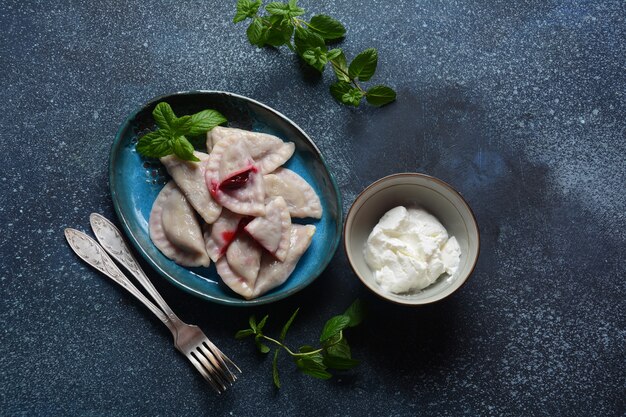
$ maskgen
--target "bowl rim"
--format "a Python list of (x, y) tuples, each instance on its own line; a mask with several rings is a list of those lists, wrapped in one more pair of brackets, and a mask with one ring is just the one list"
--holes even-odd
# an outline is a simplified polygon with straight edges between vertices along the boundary
[[(480, 254), (480, 229), (474, 213), (471, 207), (461, 193), (448, 183), (440, 179), (430, 175), (416, 172), (402, 172), (388, 175), (373, 182), (361, 191), (354, 200), (347, 214), (346, 219), (343, 225), (343, 244), (345, 253), (351, 268), (355, 274), (363, 284), (375, 294), (385, 300), (401, 305), (415, 306), (431, 304), (446, 298), (453, 294), (466, 284), (476, 267)], [(457, 289), (446, 295), (442, 296), (436, 296), (431, 299), (425, 300), (408, 300), (404, 301), (392, 299), (385, 296), (383, 291), (366, 282), (366, 281), (357, 270), (353, 262), (351, 254), (348, 250), (347, 236), (348, 224), (352, 225), (352, 218), (356, 213), (354, 210), (357, 202), (362, 199), (369, 190), (382, 183), (399, 177), (420, 177), (430, 181), (436, 182), (458, 196), (470, 215), (471, 220), (477, 232), (477, 246), (476, 255), (473, 261), (471, 268)]]
[[(272, 107), (246, 96), (226, 91), (194, 89), (178, 91), (159, 95), (151, 98), (132, 111), (119, 126), (109, 151), (108, 172), (109, 188), (115, 213), (127, 238), (132, 244), (134, 248), (153, 269), (168, 282), (178, 288), (203, 300), (223, 305), (238, 307), (252, 307), (272, 303), (288, 297), (304, 289), (314, 282), (326, 269), (336, 254), (341, 238), (341, 234), (344, 229), (343, 218), (343, 199), (335, 178), (318, 146), (304, 130), (292, 120)], [(315, 150), (317, 155), (328, 173), (332, 187), (337, 198), (337, 235), (333, 243), (327, 259), (318, 267), (310, 278), (296, 287), (264, 297), (248, 300), (227, 300), (201, 292), (174, 279), (155, 262), (151, 258), (137, 240), (131, 230), (126, 217), (121, 210), (116, 192), (113, 187), (114, 167), (113, 155), (115, 147), (121, 142), (121, 138), (129, 123), (144, 109), (160, 101), (173, 96), (193, 95), (194, 94), (210, 94), (230, 96), (253, 103), (282, 119), (295, 128), (308, 142)]]

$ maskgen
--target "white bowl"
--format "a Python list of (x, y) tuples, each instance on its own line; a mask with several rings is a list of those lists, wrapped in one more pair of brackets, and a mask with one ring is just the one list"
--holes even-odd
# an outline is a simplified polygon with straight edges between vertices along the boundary
[[(418, 173), (400, 173), (385, 177), (368, 186), (355, 200), (348, 213), (344, 228), (344, 239), (345, 251), (351, 266), (356, 274), (369, 289), (383, 298), (400, 304), (417, 305), (431, 303), (447, 297), (459, 288), (472, 273), (477, 262), (480, 244), (478, 225), (470, 207), (460, 194), (448, 184), (436, 178)], [(373, 273), (365, 262), (364, 249), (368, 236), (383, 215), (391, 209), (400, 205), (421, 208), (435, 216), (447, 230), (449, 235), (457, 238), (461, 251), (460, 267), (453, 276), (443, 275), (432, 284), (420, 291), (408, 294), (395, 294), (385, 291), (376, 283)]]

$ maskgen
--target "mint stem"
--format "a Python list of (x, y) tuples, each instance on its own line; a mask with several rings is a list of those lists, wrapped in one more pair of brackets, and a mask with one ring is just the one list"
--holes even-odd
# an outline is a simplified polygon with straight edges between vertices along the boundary
[(271, 342), (272, 342), (286, 350), (291, 356), (296, 357), (302, 357), (310, 355), (321, 352), (324, 349), (318, 349), (314, 351), (302, 353), (296, 353), (291, 350), (285, 345), (279, 341), (270, 337), (261, 334), (261, 337)]
[(350, 80), (351, 83), (363, 93), (366, 94), (366, 91), (362, 89), (360, 85), (357, 82), (355, 78), (350, 77), (349, 73), (348, 73), (336, 64), (331, 60), (330, 62), (332, 66), (340, 72), (347, 76)]

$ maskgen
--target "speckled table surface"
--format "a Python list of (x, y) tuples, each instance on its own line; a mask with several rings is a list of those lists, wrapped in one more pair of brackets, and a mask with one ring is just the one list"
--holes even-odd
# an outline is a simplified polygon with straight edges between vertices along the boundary
[[(557, 0), (497, 1), (301, 1), (304, 8), (341, 18), (349, 33), (342, 46), (350, 57), (367, 47), (378, 47), (380, 59), (376, 80), (396, 87), (398, 102), (382, 109), (342, 107), (331, 99), (327, 90), (332, 74), (310, 78), (290, 51), (258, 49), (247, 44), (244, 25), (233, 26), (234, 1), (124, 1), (68, 2), (4, 0), (0, 9), (0, 145), (0, 254), (0, 415), (278, 415), (624, 415), (626, 392), (626, 132), (626, 4), (622, 1)], [(114, 218), (107, 178), (108, 153), (115, 132), (128, 113), (155, 95), (186, 89), (228, 90), (265, 102), (294, 120), (318, 143), (336, 178), (347, 210), (360, 190), (377, 178), (398, 171), (420, 171), (448, 181), (464, 194), (477, 215), (482, 234), (481, 256), (473, 277), (461, 290), (442, 302), (418, 309), (390, 305), (372, 296), (351, 272), (342, 248), (315, 283), (290, 299), (251, 310), (214, 305), (189, 296), (151, 273), (154, 282), (184, 319), (199, 324), (245, 372), (229, 393), (217, 398), (173, 348), (169, 331), (128, 295), (77, 259), (63, 240), (63, 227), (88, 228), (88, 214), (95, 211)], [(302, 312), (289, 337), (312, 342), (326, 319), (358, 297), (370, 308), (367, 322), (350, 334), (354, 355), (363, 361), (356, 370), (326, 382), (302, 376), (283, 363), (283, 387), (278, 393), (271, 384), (270, 361), (256, 354), (251, 344), (233, 340), (233, 333), (245, 324), (248, 314), (270, 314), (270, 326), (299, 306)]]

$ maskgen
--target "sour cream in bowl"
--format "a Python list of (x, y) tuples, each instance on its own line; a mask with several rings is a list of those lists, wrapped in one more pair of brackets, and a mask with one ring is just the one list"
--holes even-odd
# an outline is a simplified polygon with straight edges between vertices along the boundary
[(354, 271), (364, 284), (378, 295), (388, 300), (403, 304), (416, 305), (434, 302), (446, 297), (458, 289), (467, 279), (474, 269), (479, 254), (479, 235), (478, 226), (470, 208), (461, 195), (445, 182), (423, 174), (413, 173), (403, 173), (389, 176), (375, 182), (368, 187), (357, 197), (348, 214), (344, 230), (344, 242), (347, 256)]
[(449, 235), (441, 223), (431, 214), (420, 208), (398, 206), (385, 213), (370, 234), (364, 248), (364, 258), (374, 276), (376, 283), (385, 291), (397, 294), (416, 292), (428, 287), (444, 274), (452, 277), (456, 274), (460, 262), (461, 250), (455, 237)]

